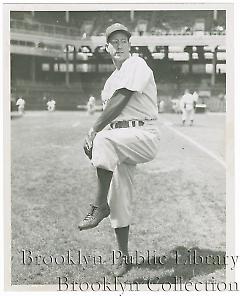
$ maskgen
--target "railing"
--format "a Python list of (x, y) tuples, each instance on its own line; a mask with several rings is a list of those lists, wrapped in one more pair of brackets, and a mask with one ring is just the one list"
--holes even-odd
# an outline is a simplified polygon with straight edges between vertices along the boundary
[(11, 30), (19, 32), (21, 32), (20, 31), (37, 34), (35, 33), (38, 32), (42, 34), (51, 35), (77, 36), (81, 35), (81, 30), (76, 28), (64, 26), (54, 25), (48, 24), (34, 23), (36, 22), (30, 23), (25, 21), (13, 19), (11, 19), (10, 22), (10, 26)]
[[(64, 36), (78, 37), (82, 35), (83, 33), (81, 30), (73, 27), (62, 26), (58, 25), (46, 24), (38, 23), (34, 22), (32, 23), (20, 20), (12, 19), (10, 21), (10, 26), (11, 30), (19, 32), (22, 32), (20, 31), (36, 34), (36, 32), (38, 32), (42, 34), (59, 36), (60, 35), (66, 37)], [(159, 36), (166, 35), (170, 36), (179, 35), (225, 35), (225, 31), (220, 32), (215, 30), (209, 31), (202, 31), (198, 32), (194, 31), (188, 32), (179, 32), (178, 30), (174, 31), (172, 30), (168, 32), (161, 31), (161, 30), (156, 27), (155, 26), (155, 30), (150, 30), (150, 32), (146, 32), (148, 33), (143, 36), (151, 35), (155, 35)], [(132, 36), (133, 35), (137, 35), (138, 34), (133, 32)]]

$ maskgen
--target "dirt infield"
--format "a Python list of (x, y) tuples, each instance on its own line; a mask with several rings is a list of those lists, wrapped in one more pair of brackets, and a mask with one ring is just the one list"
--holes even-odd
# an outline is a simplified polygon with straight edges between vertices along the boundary
[[(78, 223), (85, 214), (89, 204), (93, 199), (96, 188), (95, 172), (82, 150), (83, 138), (97, 115), (90, 116), (83, 112), (51, 112), (26, 112), (25, 116), (11, 122), (12, 176), (12, 284), (18, 285), (57, 284), (57, 277), (67, 277), (71, 280), (92, 282), (101, 281), (106, 276), (111, 281), (112, 251), (117, 248), (113, 231), (107, 218), (95, 229), (80, 233), (77, 228)], [(130, 254), (150, 255), (150, 262), (137, 262), (125, 277), (130, 281), (146, 283), (149, 279), (153, 282), (172, 281), (175, 276), (182, 277), (183, 281), (214, 278), (218, 281), (225, 281), (225, 270), (223, 264), (176, 264), (172, 256), (178, 253), (182, 260), (194, 252), (204, 258), (209, 255), (223, 257), (225, 253), (226, 219), (225, 204), (226, 192), (224, 159), (225, 151), (225, 115), (201, 114), (196, 116), (195, 127), (181, 127), (179, 114), (160, 114), (159, 125), (161, 132), (161, 141), (157, 158), (150, 163), (138, 166), (135, 183), (134, 213), (130, 234)], [(80, 249), (83, 262), (79, 264), (59, 264), (51, 261), (50, 255), (59, 261), (67, 258), (69, 249), (76, 263)], [(165, 264), (154, 264), (154, 257), (167, 256)], [(96, 264), (93, 257), (102, 256), (104, 262)], [(31, 257), (42, 256), (30, 262), (29, 251), (33, 252)], [(23, 250), (25, 250), (26, 264), (23, 264)]]

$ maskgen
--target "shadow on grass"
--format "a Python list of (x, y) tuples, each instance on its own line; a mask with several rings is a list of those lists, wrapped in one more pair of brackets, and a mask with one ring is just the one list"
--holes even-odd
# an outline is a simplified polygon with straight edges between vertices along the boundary
[(11, 114), (11, 119), (16, 119), (24, 117), (23, 116), (19, 114)]
[(155, 271), (159, 271), (159, 276), (151, 278), (146, 279), (145, 277), (140, 277), (133, 280), (139, 283), (147, 283), (150, 279), (152, 284), (175, 283), (177, 278), (181, 278), (181, 281), (184, 282), (188, 281), (197, 276), (202, 276), (210, 274), (218, 270), (222, 269), (226, 267), (224, 260), (225, 252), (209, 250), (210, 249), (200, 249), (196, 247), (189, 249), (179, 246), (166, 255), (166, 259), (163, 264), (158, 263), (160, 259), (160, 256), (151, 257), (150, 261), (142, 263), (137, 265), (133, 264), (132, 266), (133, 268), (149, 270)]

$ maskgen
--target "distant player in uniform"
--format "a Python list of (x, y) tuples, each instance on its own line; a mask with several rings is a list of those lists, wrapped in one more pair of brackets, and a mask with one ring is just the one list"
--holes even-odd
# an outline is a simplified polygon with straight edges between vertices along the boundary
[(159, 113), (163, 113), (163, 111), (164, 113), (165, 103), (162, 99), (159, 104)]
[(89, 115), (93, 115), (95, 112), (95, 98), (91, 95), (88, 101), (87, 106), (88, 113)]
[(94, 201), (89, 212), (79, 226), (79, 230), (89, 229), (95, 227), (106, 217), (110, 216), (110, 222), (115, 231), (118, 247), (122, 255), (114, 275), (119, 276), (128, 271), (128, 236), (131, 219), (134, 172), (137, 164), (148, 162), (154, 159), (159, 149), (159, 133), (156, 121), (158, 116), (157, 95), (156, 85), (154, 79), (153, 72), (142, 58), (130, 55), (130, 44), (129, 39), (131, 35), (127, 28), (121, 24), (117, 23), (107, 28), (106, 33), (106, 50), (110, 54), (116, 69), (107, 80), (102, 92), (103, 112), (93, 125), (85, 139), (84, 146), (85, 152), (91, 160), (92, 165), (96, 168), (98, 180), (98, 190)]
[(16, 103), (16, 104), (18, 107), (18, 111), (19, 115), (23, 115), (24, 113), (25, 104), (25, 100), (21, 97), (19, 97)]
[(190, 124), (191, 126), (193, 125), (194, 117), (194, 113), (197, 100), (198, 100), (198, 96), (196, 92), (195, 91), (192, 95), (188, 89), (186, 89), (184, 94), (180, 101), (180, 105), (182, 113), (182, 124), (185, 125), (186, 121), (190, 120)]
[(172, 105), (172, 109), (174, 112), (178, 114), (181, 113), (180, 102), (180, 100), (178, 99), (173, 98), (175, 99), (171, 99)]
[(47, 104), (47, 108), (49, 112), (54, 112), (55, 110), (56, 101), (52, 99), (48, 101)]

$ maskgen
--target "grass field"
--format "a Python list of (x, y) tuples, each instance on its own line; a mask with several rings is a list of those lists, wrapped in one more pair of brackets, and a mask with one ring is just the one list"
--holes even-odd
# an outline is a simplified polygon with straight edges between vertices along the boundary
[[(18, 285), (37, 284), (57, 284), (57, 277), (67, 277), (72, 280), (93, 282), (100, 281), (105, 277), (112, 280), (112, 250), (117, 248), (113, 231), (110, 226), (109, 220), (105, 219), (97, 228), (80, 233), (77, 228), (78, 223), (85, 216), (89, 203), (93, 200), (96, 187), (95, 171), (82, 151), (83, 138), (97, 115), (89, 116), (83, 112), (58, 112), (53, 113), (28, 111), (23, 117), (11, 120), (12, 178), (12, 222), (12, 284)], [(166, 264), (135, 264), (128, 274), (123, 277), (129, 281), (144, 283), (150, 278), (152, 282), (163, 281), (171, 281), (174, 276), (182, 277), (184, 281), (215, 278), (219, 282), (225, 280), (225, 270), (223, 265), (206, 264), (190, 265), (174, 264), (173, 255), (177, 249), (184, 259), (190, 249), (195, 248), (200, 256), (215, 255), (223, 256), (225, 252), (225, 169), (223, 163), (225, 148), (225, 114), (196, 114), (196, 124), (192, 127), (181, 127), (179, 114), (159, 114), (159, 125), (161, 132), (161, 141), (157, 158), (150, 163), (138, 166), (135, 183), (134, 212), (130, 233), (130, 254), (137, 251), (144, 256), (149, 249), (151, 255), (167, 257)], [(51, 264), (49, 255), (55, 257), (66, 256), (68, 249), (75, 256), (80, 249), (83, 256), (89, 256), (89, 262), (80, 264)], [(39, 263), (23, 264), (22, 250), (30, 250), (33, 256), (47, 256), (45, 263), (39, 259)], [(104, 260), (103, 264), (94, 264), (92, 257), (101, 255)]]

